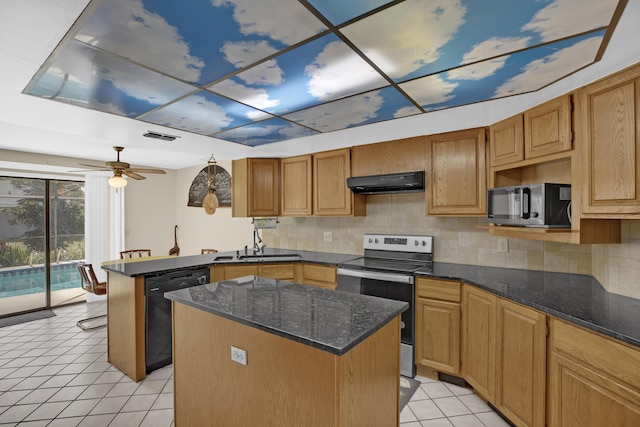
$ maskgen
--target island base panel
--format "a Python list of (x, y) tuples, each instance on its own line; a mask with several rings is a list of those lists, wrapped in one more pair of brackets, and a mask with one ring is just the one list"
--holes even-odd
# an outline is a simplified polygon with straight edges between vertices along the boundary
[[(386, 427), (399, 425), (399, 318), (395, 319), (347, 353), (340, 356), (279, 336), (179, 303), (173, 302), (175, 427), (203, 426), (262, 425), (283, 427), (292, 426), (342, 427), (363, 425)], [(245, 350), (247, 354), (247, 366), (231, 361), (231, 346)]]

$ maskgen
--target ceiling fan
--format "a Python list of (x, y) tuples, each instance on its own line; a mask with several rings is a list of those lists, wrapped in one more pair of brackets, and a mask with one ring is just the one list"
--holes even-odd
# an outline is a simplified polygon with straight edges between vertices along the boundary
[(124, 150), (124, 147), (118, 146), (113, 147), (117, 154), (117, 160), (105, 162), (104, 166), (86, 164), (80, 163), (80, 165), (93, 168), (87, 171), (113, 171), (114, 175), (108, 180), (109, 186), (116, 188), (121, 188), (126, 186), (127, 182), (123, 177), (123, 175), (138, 180), (142, 180), (146, 178), (138, 173), (166, 174), (166, 172), (160, 169), (144, 168), (131, 168), (129, 163), (120, 161), (120, 152)]

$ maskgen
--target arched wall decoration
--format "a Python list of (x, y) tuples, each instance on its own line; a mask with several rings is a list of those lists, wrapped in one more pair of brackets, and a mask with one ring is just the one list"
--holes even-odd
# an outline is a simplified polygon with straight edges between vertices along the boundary
[[(208, 177), (207, 168), (210, 166), (205, 166), (195, 177), (190, 187), (187, 206), (202, 208), (203, 199), (208, 192)], [(218, 207), (231, 207), (231, 175), (222, 167), (216, 164), (216, 193), (219, 203)]]

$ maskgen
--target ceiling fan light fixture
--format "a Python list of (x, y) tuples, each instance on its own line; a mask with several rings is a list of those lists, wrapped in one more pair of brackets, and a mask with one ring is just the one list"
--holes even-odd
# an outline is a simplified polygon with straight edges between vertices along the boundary
[(108, 181), (109, 186), (110, 186), (117, 189), (120, 188), (126, 187), (127, 183), (127, 180), (119, 173), (115, 173), (113, 177), (109, 178)]

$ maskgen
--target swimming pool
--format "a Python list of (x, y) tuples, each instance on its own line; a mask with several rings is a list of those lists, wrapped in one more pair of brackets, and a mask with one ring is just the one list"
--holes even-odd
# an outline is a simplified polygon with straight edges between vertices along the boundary
[[(0, 271), (0, 298), (11, 297), (45, 292), (45, 271), (44, 266), (11, 269)], [(72, 262), (63, 264), (51, 266), (51, 286), (53, 291), (76, 288), (81, 288), (81, 279), (77, 268), (78, 262)]]

